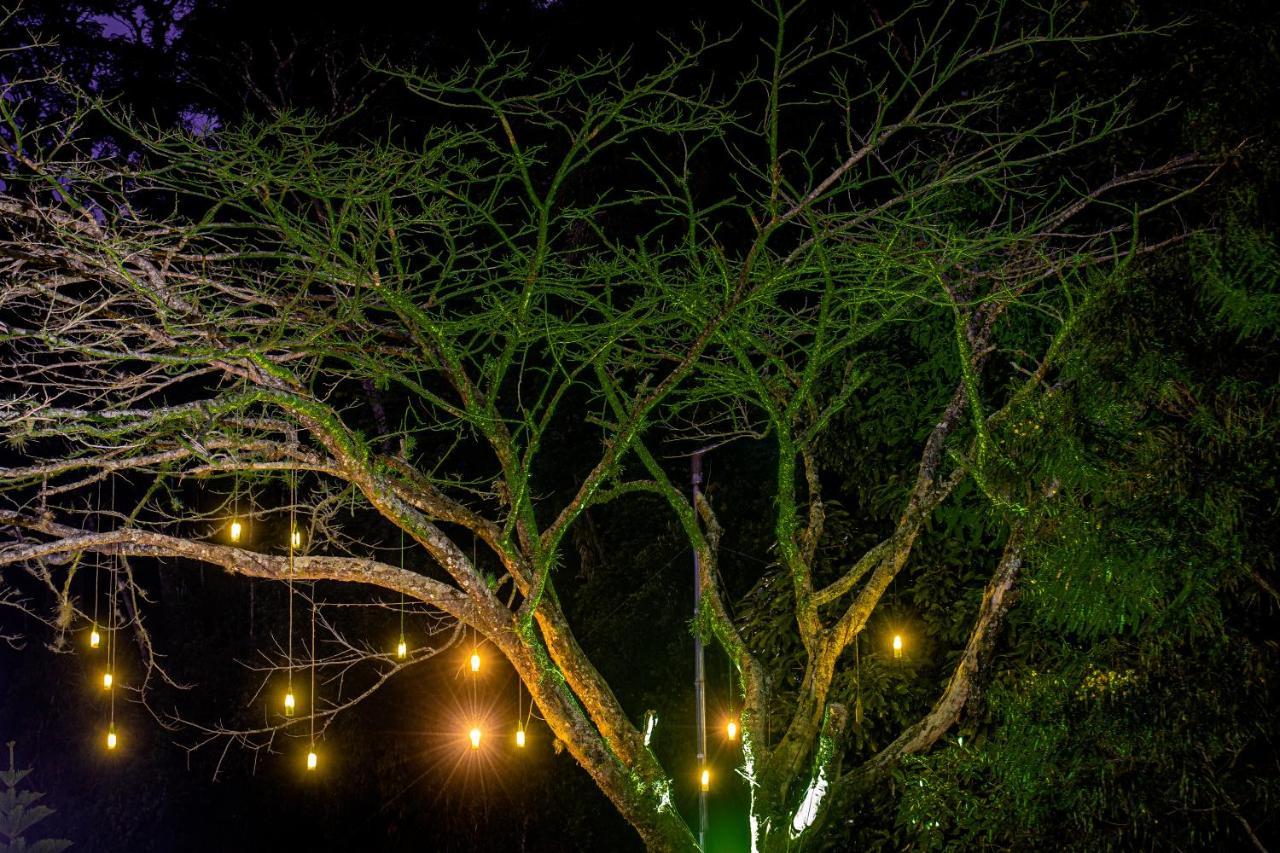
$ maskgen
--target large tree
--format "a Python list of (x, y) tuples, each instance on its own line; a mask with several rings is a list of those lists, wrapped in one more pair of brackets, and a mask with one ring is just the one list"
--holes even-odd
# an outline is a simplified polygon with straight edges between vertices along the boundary
[[(1108, 96), (1074, 96), (1051, 71), (1060, 58), (1141, 33), (1082, 34), (1062, 7), (994, 5), (977, 10), (917, 10), (859, 31), (838, 20), (813, 28), (799, 9), (779, 6), (754, 72), (726, 81), (713, 73), (720, 42), (672, 51), (658, 69), (608, 57), (546, 73), (504, 50), (453, 74), (383, 71), (425, 101), (429, 118), (353, 145), (328, 122), (289, 113), (207, 134), (153, 132), (107, 111), (139, 155), (110, 160), (79, 132), (82, 113), (43, 117), (26, 80), (8, 83), (0, 237), (5, 398), (0, 416), (23, 461), (0, 471), (6, 497), (0, 564), (23, 568), (55, 603), (47, 622), (59, 633), (83, 626), (93, 610), (93, 554), (113, 561), (110, 620), (138, 636), (148, 676), (162, 677), (131, 560), (180, 558), (285, 583), (322, 581), (389, 591), (477, 632), (513, 667), (556, 736), (651, 849), (692, 850), (697, 842), (673, 806), (673, 779), (649, 747), (654, 720), (624, 706), (575, 638), (555, 585), (569, 537), (591, 507), (660, 499), (698, 556), (699, 635), (725, 651), (741, 686), (742, 772), (749, 784), (752, 846), (774, 851), (819, 837), (835, 811), (909, 754), (927, 750), (962, 714), (1014, 592), (1029, 544), (1058, 532), (1059, 482), (1018, 461), (1056, 387), (1057, 359), (1083, 311), (1128, 260), (1186, 236), (1138, 226), (1203, 182), (1212, 170), (1194, 157), (1115, 168), (1095, 162), (1136, 123), (1123, 89)], [(847, 686), (860, 639), (936, 510), (964, 486), (1002, 530), (978, 609), (945, 687), (924, 716), (864, 762), (846, 762), (862, 708)], [(924, 430), (894, 522), (862, 553), (831, 561), (822, 451), (882, 363), (914, 358), (897, 329), (945, 329), (946, 357), (933, 385), (918, 389)], [(723, 524), (714, 499), (681, 487), (687, 455), (738, 441), (763, 442), (771, 456), (769, 534), (803, 667), (794, 681), (737, 620), (718, 578)], [(320, 666), (370, 668), (370, 685), (254, 731), (214, 730), (241, 739), (308, 733), (432, 650), (400, 659), (321, 616), (337, 651)], [(221, 482), (225, 503), (173, 510), (192, 478)], [(254, 500), (255, 537), (230, 542), (224, 523)], [(392, 554), (401, 532), (415, 550), (408, 567)], [(292, 678), (300, 657), (288, 652), (273, 659)], [(304, 529), (298, 549), (283, 548), (299, 515)], [(298, 644), (318, 656), (315, 635), (298, 626)]]

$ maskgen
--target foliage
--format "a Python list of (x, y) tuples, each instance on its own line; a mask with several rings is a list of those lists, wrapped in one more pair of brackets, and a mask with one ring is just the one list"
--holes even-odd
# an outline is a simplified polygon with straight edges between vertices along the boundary
[(6, 853), (58, 853), (72, 846), (72, 842), (58, 839), (29, 839), (29, 832), (33, 827), (53, 814), (53, 809), (38, 803), (44, 794), (19, 787), (23, 780), (32, 772), (31, 768), (17, 770), (14, 763), (14, 742), (8, 742), (9, 764), (8, 770), (0, 772), (0, 783), (6, 788), (0, 795), (0, 849)]
[[(1080, 849), (1131, 849), (1154, 843), (1200, 849), (1231, 843), (1226, 840), (1275, 830), (1257, 817), (1273, 813), (1280, 786), (1273, 768), (1277, 738), (1276, 645), (1268, 614), (1280, 603), (1273, 586), (1278, 420), (1275, 352), (1268, 347), (1277, 323), (1265, 310), (1275, 278), (1255, 274), (1275, 263), (1277, 244), (1265, 233), (1238, 225), (1125, 282), (1105, 303), (1064, 371), (1064, 405), (1050, 421), (1061, 440), (1094, 462), (1076, 469), (1091, 475), (1086, 487), (1068, 492), (1085, 496), (1033, 558), (1013, 644), (986, 699), (988, 719), (965, 726), (966, 740), (907, 763), (898, 821), (906, 837), (928, 849), (957, 844), (1006, 848), (1058, 846), (1073, 838)], [(1202, 310), (1178, 318), (1154, 311), (1173, 291), (1199, 301)], [(1224, 292), (1259, 309), (1240, 313), (1221, 309)]]

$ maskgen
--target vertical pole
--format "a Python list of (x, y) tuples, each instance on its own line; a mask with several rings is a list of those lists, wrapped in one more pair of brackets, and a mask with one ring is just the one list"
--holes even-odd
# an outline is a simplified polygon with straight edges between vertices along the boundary
[[(699, 813), (698, 828), (699, 848), (705, 851), (708, 822), (707, 793), (701, 785), (701, 774), (706, 768), (706, 712), (704, 658), (704, 647), (699, 633), (695, 630), (695, 677), (697, 753), (699, 777)], [(699, 450), (691, 456), (691, 478), (695, 515), (702, 479), (702, 454)], [(697, 626), (700, 612), (701, 592), (701, 567), (698, 552), (694, 551), (694, 619)]]

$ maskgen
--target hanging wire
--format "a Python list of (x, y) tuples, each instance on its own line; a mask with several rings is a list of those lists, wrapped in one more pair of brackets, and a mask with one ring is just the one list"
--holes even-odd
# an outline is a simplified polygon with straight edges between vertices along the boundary
[(294, 560), (296, 521), (296, 471), (290, 469), (289, 478), (289, 490), (290, 496), (289, 515), (287, 597), (288, 625), (287, 630), (287, 675), (286, 714), (291, 714), (293, 701), (292, 680), (294, 666), (293, 643)]
[(855, 637), (855, 708), (854, 717), (855, 727), (861, 728), (863, 720), (863, 709), (861, 689), (860, 648), (860, 632)]
[(739, 722), (735, 709), (736, 703), (736, 695), (734, 692), (734, 663), (731, 657), (728, 661), (728, 685), (729, 721), (728, 725), (734, 727), (734, 732), (730, 733), (730, 740), (736, 739), (736, 732), (740, 729)]
[(311, 753), (314, 753), (315, 745), (316, 681), (316, 614), (315, 581), (313, 580), (310, 585), (311, 593), (310, 636), (310, 734)]
[[(402, 588), (400, 595), (399, 622), (399, 645), (397, 649), (398, 656), (402, 658), (406, 656), (407, 649), (405, 643), (405, 596)], [(405, 556), (405, 543), (403, 526), (399, 529), (400, 537), (399, 567), (402, 573), (404, 572)]]
[[(93, 567), (93, 613), (91, 631), (91, 648), (98, 648), (98, 643), (93, 640), (98, 635), (99, 619), (99, 605), (100, 593), (99, 584), (101, 564), (101, 554), (96, 550), (92, 553)], [(100, 479), (97, 484), (97, 495), (95, 501), (97, 512), (94, 519), (94, 528), (96, 533), (101, 531), (102, 483)]]
[[(118, 555), (113, 555), (111, 566), (109, 608), (108, 618), (110, 625), (107, 634), (107, 673), (114, 681), (115, 674), (116, 652), (118, 644), (116, 634), (117, 623), (116, 612), (116, 602), (118, 583)], [(114, 713), (116, 689), (112, 683), (109, 692), (109, 713), (108, 748), (114, 748), (115, 740)], [(115, 493), (115, 482), (114, 477), (111, 482), (111, 508), (113, 515), (116, 506)]]
[(100, 593), (99, 584), (101, 555), (95, 551), (92, 556), (93, 576), (93, 613), (91, 627), (91, 647), (96, 649), (100, 644), (99, 630), (99, 601)]

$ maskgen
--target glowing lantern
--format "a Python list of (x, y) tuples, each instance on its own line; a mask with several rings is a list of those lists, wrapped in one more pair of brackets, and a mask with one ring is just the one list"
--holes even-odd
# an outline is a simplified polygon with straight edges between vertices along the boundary
[(480, 656), (477, 651), (473, 651), (470, 657), (470, 668), (472, 672), (477, 672), (480, 670), (481, 660)]
[(481, 742), (481, 731), (478, 727), (473, 727), (469, 733), (469, 737), (472, 750), (478, 750)]
[(296, 549), (301, 547), (301, 531), (294, 529), (291, 535), (291, 546)]
[(286, 715), (292, 715), (295, 708), (295, 698), (291, 691), (286, 693), (284, 700), (284, 711)]
[(738, 732), (738, 726), (735, 720), (729, 720), (726, 725), (726, 735), (729, 740), (736, 740)]
[(317, 769), (318, 761), (318, 755), (313, 751), (309, 751), (307, 755), (306, 766), (308, 771)]
[(700, 783), (702, 792), (709, 791), (710, 783), (710, 773), (708, 769), (703, 769), (701, 773)]
[(399, 642), (397, 648), (397, 658), (403, 659), (407, 657), (407, 645), (403, 638)]
[(895, 659), (901, 659), (903, 652), (903, 641), (901, 635), (895, 634), (892, 641), (893, 654)]
[(108, 750), (114, 750), (117, 746), (117, 735), (113, 727), (108, 732), (106, 738), (106, 746)]
[(103, 674), (103, 678), (102, 680), (104, 689), (110, 689), (113, 684), (113, 677), (112, 673), (108, 671)]
[(90, 648), (96, 649), (100, 647), (101, 637), (99, 632), (95, 626), (91, 631), (89, 639)]
[(521, 748), (525, 747), (526, 741), (526, 736), (523, 728), (518, 728), (515, 738), (516, 745)]
[(229, 529), (229, 535), (230, 539), (233, 543), (239, 541), (242, 533), (242, 524), (237, 520), (232, 519)]

